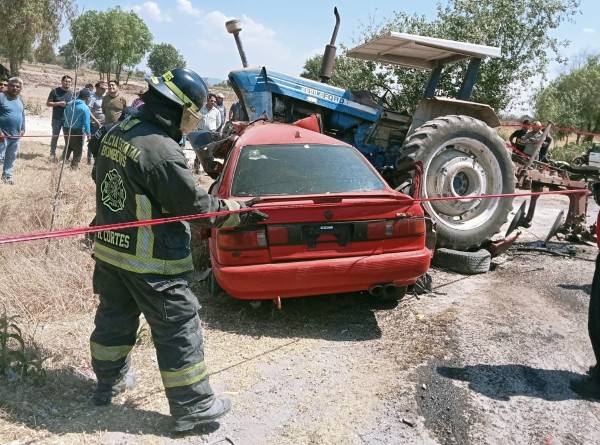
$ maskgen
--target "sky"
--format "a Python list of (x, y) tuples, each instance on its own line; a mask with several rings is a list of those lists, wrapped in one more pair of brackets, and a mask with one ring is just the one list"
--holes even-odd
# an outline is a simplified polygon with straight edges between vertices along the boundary
[[(334, 2), (326, 0), (304, 0), (299, 2), (231, 0), (219, 2), (210, 2), (195, 0), (124, 0), (120, 1), (104, 0), (75, 0), (80, 12), (88, 10), (104, 10), (118, 6), (125, 10), (134, 10), (146, 23), (154, 38), (154, 43), (168, 43), (176, 47), (186, 60), (188, 67), (198, 72), (201, 76), (226, 80), (229, 71), (241, 67), (241, 61), (233, 37), (225, 30), (225, 21), (235, 18), (241, 20), (243, 29), (240, 35), (250, 65), (264, 65), (271, 69), (293, 75), (300, 74), (305, 60), (317, 54), (322, 54), (325, 46), (330, 41), (335, 23), (333, 8), (337, 6), (341, 19), (336, 46), (343, 44), (351, 48), (357, 42), (362, 24), (371, 22), (379, 24), (392, 17), (395, 11), (423, 15), (429, 19), (435, 19), (438, 0), (374, 0), (370, 1), (340, 0)], [(564, 53), (570, 58), (584, 52), (600, 52), (600, 2), (596, 0), (581, 0), (581, 13), (575, 17), (575, 23), (563, 23), (552, 35), (557, 38), (571, 40), (571, 45)], [(70, 37), (68, 30), (63, 30), (60, 44), (66, 43)], [(561, 70), (561, 66), (553, 65), (549, 74), (552, 78)]]

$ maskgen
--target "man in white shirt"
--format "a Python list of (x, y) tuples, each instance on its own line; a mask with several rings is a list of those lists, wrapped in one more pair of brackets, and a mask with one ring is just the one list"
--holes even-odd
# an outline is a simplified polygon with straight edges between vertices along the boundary
[(220, 128), (222, 123), (221, 120), (221, 112), (215, 107), (217, 96), (210, 92), (207, 102), (205, 106), (200, 110), (203, 116), (203, 118), (198, 125), (198, 130), (205, 130), (218, 131)]
[(225, 124), (226, 120), (226, 112), (227, 110), (223, 102), (224, 102), (225, 95), (221, 93), (217, 93), (216, 96), (216, 101), (215, 108), (216, 108), (220, 111), (221, 115), (221, 128), (219, 128), (219, 132), (220, 131), (222, 130), (222, 126)]

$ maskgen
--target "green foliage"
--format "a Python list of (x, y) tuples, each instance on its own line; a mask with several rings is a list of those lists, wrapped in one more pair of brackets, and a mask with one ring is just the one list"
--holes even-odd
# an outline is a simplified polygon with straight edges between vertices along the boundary
[(112, 73), (118, 81), (124, 67), (137, 65), (152, 46), (152, 35), (143, 20), (133, 11), (123, 11), (118, 7), (105, 11), (88, 11), (71, 21), (70, 28), (72, 38), (68, 45), (72, 46), (75, 59), (83, 61), (88, 60), (93, 61), (101, 75), (110, 80)]
[(63, 67), (69, 69), (75, 69), (77, 65), (77, 59), (74, 46), (71, 40), (67, 44), (63, 45), (59, 48), (58, 55), (63, 59), (62, 64)]
[(56, 60), (56, 55), (54, 51), (53, 44), (47, 40), (45, 38), (37, 47), (34, 51), (34, 55), (35, 61), (50, 64), (54, 64)]
[(588, 142), (580, 144), (575, 142), (571, 142), (559, 147), (555, 145), (554, 147), (550, 149), (549, 156), (552, 160), (557, 161), (562, 161), (566, 162), (570, 164), (575, 158), (582, 155), (592, 144)]
[[(526, 0), (519, 2), (512, 0), (451, 0), (438, 3), (436, 20), (427, 21), (425, 17), (398, 12), (385, 23), (363, 26), (360, 31), (362, 43), (389, 31), (401, 32), (500, 47), (502, 48), (502, 57), (495, 59), (483, 59), (471, 100), (488, 104), (497, 110), (505, 109), (521, 101), (519, 92), (531, 86), (533, 76), (545, 73), (551, 59), (562, 61), (559, 50), (569, 43), (551, 37), (550, 32), (566, 20), (570, 20), (578, 12), (579, 0)], [(395, 101), (399, 108), (414, 109), (422, 96), (429, 73), (417, 70), (359, 61), (348, 61), (344, 52), (336, 61), (333, 84), (348, 89), (365, 79), (370, 84), (375, 76), (396, 93)], [(439, 84), (437, 95), (457, 97), (468, 63), (456, 63), (446, 67)], [(306, 62), (304, 76), (316, 79), (315, 57)]]
[[(216, 83), (211, 85), (210, 87), (211, 91), (215, 89), (228, 90), (230, 89), (230, 87), (226, 81), (221, 81), (223, 82)], [(206, 83), (206, 79), (203, 79), (205, 82)]]
[(8, 317), (5, 312), (0, 318), (0, 376), (5, 376), (10, 381), (23, 377), (30, 377), (36, 382), (40, 382), (45, 376), (45, 372), (42, 366), (43, 360), (35, 355), (29, 354), (26, 348), (22, 332), (18, 325), (16, 316)]
[(186, 63), (183, 57), (173, 45), (166, 43), (162, 43), (153, 46), (152, 50), (149, 55), (147, 64), (153, 75), (158, 76), (174, 68), (186, 68)]
[(536, 113), (541, 121), (553, 121), (557, 127), (572, 128), (587, 132), (600, 133), (600, 88), (600, 54), (589, 56), (582, 67), (573, 69), (569, 72), (561, 75), (555, 79), (545, 88), (539, 91), (536, 98)]
[(2, 22), (0, 29), (0, 40), (3, 55), (9, 59), (11, 75), (18, 75), (19, 69), (23, 61), (31, 54), (36, 43), (43, 42), (52, 45), (58, 41), (60, 30), (64, 22), (74, 15), (73, 0), (16, 0), (9, 2), (3, 2), (1, 10)]
[[(370, 90), (373, 85), (377, 85), (386, 81), (386, 77), (381, 73), (375, 72), (376, 64), (372, 62), (364, 62), (346, 57), (347, 49), (341, 44), (341, 55), (335, 59), (330, 84), (350, 90)], [(320, 80), (319, 75), (322, 59), (322, 55), (316, 55), (306, 61), (301, 76), (307, 78), (315, 80)]]

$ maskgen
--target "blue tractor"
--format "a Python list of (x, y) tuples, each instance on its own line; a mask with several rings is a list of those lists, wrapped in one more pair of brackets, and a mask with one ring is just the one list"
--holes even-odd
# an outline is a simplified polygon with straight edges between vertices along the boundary
[[(394, 92), (387, 88), (382, 98), (367, 91), (349, 91), (329, 85), (335, 54), (335, 41), (339, 25), (339, 15), (335, 9), (336, 25), (330, 44), (326, 46), (320, 75), (322, 82), (275, 72), (263, 66), (249, 67), (240, 38), (241, 24), (237, 19), (226, 22), (227, 30), (234, 35), (244, 68), (229, 72), (229, 81), (245, 111), (248, 120), (263, 118), (273, 121), (292, 122), (310, 115), (318, 115), (321, 120), (323, 132), (354, 145), (382, 174), (393, 188), (407, 192), (413, 187), (414, 165), (420, 161), (423, 169), (420, 193), (422, 197), (458, 197), (463, 199), (451, 201), (425, 201), (423, 205), (437, 225), (438, 246), (461, 250), (477, 249), (499, 231), (512, 209), (512, 198), (481, 199), (477, 196), (514, 193), (515, 183), (514, 166), (505, 143), (494, 129), (501, 123), (491, 106), (468, 101), (483, 57), (500, 57), (500, 48), (401, 33), (389, 32), (349, 51), (348, 55), (356, 58), (429, 70), (432, 74), (413, 116), (390, 109), (388, 99)], [(470, 61), (458, 98), (436, 97), (435, 93), (444, 66), (462, 60)]]

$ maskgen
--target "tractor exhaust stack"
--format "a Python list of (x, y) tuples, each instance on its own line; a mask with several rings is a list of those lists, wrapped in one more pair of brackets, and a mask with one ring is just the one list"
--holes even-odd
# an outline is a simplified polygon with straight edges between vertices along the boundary
[(241, 40), (239, 34), (242, 29), (241, 22), (242, 21), (235, 19), (227, 21), (225, 24), (227, 31), (231, 34), (233, 34), (244, 69), (249, 66), (244, 49), (243, 48)]
[(331, 44), (326, 45), (319, 74), (322, 83), (329, 83), (333, 69), (334, 62), (336, 53), (336, 48), (335, 43), (340, 23), (340, 17), (338, 12), (337, 7), (334, 7), (334, 14), (336, 18), (336, 22), (330, 43)]

